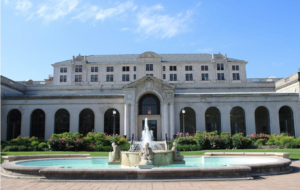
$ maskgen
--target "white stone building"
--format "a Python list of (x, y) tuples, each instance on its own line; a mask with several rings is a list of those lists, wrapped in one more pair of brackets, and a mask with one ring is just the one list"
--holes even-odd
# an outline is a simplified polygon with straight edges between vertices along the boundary
[[(17, 82), (1, 76), (1, 138), (9, 140), (18, 136), (36, 136), (47, 139), (53, 133), (59, 133), (67, 131), (86, 133), (90, 131), (121, 134), (126, 135), (129, 140), (134, 133), (136, 141), (140, 139), (144, 118), (148, 118), (156, 140), (165, 140), (165, 134), (172, 138), (178, 132), (212, 131), (250, 134), (255, 133), (276, 133), (287, 132), (292, 135), (300, 136), (299, 113), (299, 72), (286, 79), (267, 78), (263, 79), (250, 79), (246, 77), (246, 61), (228, 58), (226, 54), (157, 54), (153, 52), (146, 52), (142, 54), (79, 56), (70, 60), (56, 63), (52, 65), (54, 69), (53, 81), (35, 81)], [(181, 110), (185, 110), (184, 115)]]

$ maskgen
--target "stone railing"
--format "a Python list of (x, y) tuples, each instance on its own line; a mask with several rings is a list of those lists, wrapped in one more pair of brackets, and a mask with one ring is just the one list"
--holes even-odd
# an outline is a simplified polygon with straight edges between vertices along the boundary
[(18, 82), (14, 81), (3, 76), (1, 76), (1, 85), (4, 85), (12, 88), (22, 92), (25, 92), (26, 88), (26, 87)]
[(280, 78), (248, 78), (247, 81), (247, 83), (274, 83), (282, 79)]

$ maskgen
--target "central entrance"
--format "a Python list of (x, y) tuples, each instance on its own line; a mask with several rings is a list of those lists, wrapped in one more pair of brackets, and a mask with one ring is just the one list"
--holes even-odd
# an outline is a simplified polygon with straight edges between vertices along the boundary
[(160, 101), (156, 95), (152, 94), (144, 94), (140, 99), (138, 103), (138, 135), (137, 133), (138, 140), (141, 140), (141, 134), (144, 127), (145, 122), (145, 118), (148, 118), (148, 124), (149, 130), (153, 130), (153, 136), (155, 141), (160, 140), (162, 139), (161, 118), (161, 114), (160, 116), (161, 110)]

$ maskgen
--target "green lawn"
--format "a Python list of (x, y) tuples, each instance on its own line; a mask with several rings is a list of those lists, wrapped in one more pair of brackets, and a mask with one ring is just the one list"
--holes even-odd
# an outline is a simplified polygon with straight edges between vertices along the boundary
[[(238, 150), (214, 150), (194, 151), (189, 151), (181, 152), (182, 155), (187, 156), (203, 155), (206, 152), (287, 152), (291, 153), (290, 158), (291, 159), (296, 160), (300, 160), (300, 149), (242, 149)], [(108, 152), (90, 152), (84, 151), (80, 152), (66, 151), (50, 151), (48, 152), (38, 151), (36, 152), (1, 152), (1, 156), (10, 156), (17, 155), (27, 155), (56, 154), (89, 154), (92, 156), (108, 156)], [(3, 161), (2, 157), (1, 158), (1, 164)]]

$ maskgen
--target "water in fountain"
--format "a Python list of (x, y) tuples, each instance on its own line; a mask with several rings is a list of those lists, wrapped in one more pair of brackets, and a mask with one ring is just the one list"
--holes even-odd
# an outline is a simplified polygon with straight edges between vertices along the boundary
[(144, 131), (143, 129), (142, 134), (141, 142), (142, 143), (136, 144), (132, 142), (131, 145), (130, 150), (128, 151), (137, 152), (141, 151), (144, 147), (146, 142), (150, 143), (149, 144), (149, 147), (153, 149), (151, 150), (164, 150), (164, 149), (160, 144), (156, 143), (153, 139), (153, 131), (151, 130), (149, 130), (148, 124), (148, 120), (149, 119), (145, 118), (145, 122)]

